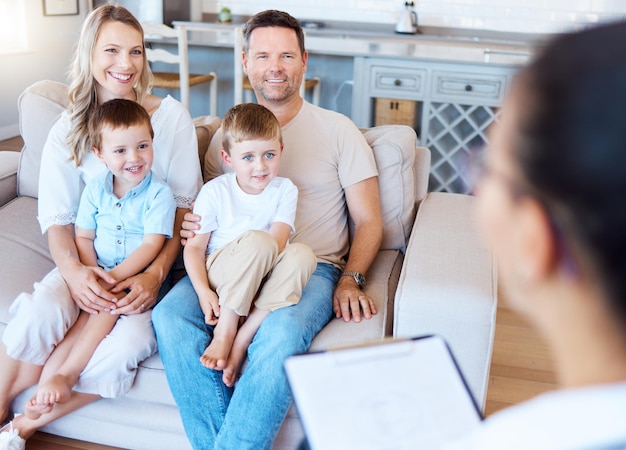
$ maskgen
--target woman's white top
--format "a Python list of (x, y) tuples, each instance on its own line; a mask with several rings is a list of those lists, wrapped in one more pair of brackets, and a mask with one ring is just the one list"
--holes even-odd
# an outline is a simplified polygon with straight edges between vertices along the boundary
[(443, 448), (447, 450), (474, 449), (479, 450), (610, 450), (626, 448), (626, 382), (591, 387), (559, 390), (543, 394), (531, 400), (503, 410), (487, 418), (474, 433)]

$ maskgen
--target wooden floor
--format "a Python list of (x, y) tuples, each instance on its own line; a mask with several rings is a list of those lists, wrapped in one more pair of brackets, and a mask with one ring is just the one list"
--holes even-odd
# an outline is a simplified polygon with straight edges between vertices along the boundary
[(501, 409), (529, 399), (539, 394), (556, 388), (556, 378), (552, 358), (544, 341), (528, 323), (506, 304), (506, 300), (501, 292), (498, 306), (494, 345), (490, 371), (490, 377), (484, 414), (488, 416)]
[[(495, 338), (485, 413), (488, 416), (503, 408), (531, 398), (541, 393), (554, 389), (556, 385), (552, 362), (549, 352), (545, 344), (531, 327), (501, 300), (498, 307)], [(113, 449), (110, 447), (70, 440), (42, 433), (38, 433), (27, 442), (26, 450), (68, 450), (81, 449), (90, 450)]]

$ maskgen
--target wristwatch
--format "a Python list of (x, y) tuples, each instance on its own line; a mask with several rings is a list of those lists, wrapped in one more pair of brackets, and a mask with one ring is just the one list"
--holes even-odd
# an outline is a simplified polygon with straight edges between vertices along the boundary
[(344, 271), (341, 275), (341, 277), (347, 276), (352, 277), (359, 288), (362, 289), (364, 288), (366, 281), (365, 276), (359, 272), (353, 271)]

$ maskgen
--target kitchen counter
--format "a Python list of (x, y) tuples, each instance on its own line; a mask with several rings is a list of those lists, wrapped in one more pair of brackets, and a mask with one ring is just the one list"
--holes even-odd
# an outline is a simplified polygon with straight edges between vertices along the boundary
[[(419, 34), (411, 35), (395, 33), (392, 25), (374, 24), (363, 24), (348, 22), (319, 22), (302, 20), (306, 34), (306, 47), (310, 54), (317, 54), (357, 57), (358, 56), (413, 59), (511, 65), (520, 65), (526, 63), (531, 56), (535, 48), (545, 40), (545, 36), (517, 33), (510, 33), (430, 27), (419, 27)], [(175, 21), (173, 25), (183, 25), (190, 30), (189, 43), (193, 45), (223, 47), (232, 47), (234, 43), (233, 32), (236, 27), (243, 25), (245, 17), (232, 23), (220, 23), (205, 14), (202, 22)]]

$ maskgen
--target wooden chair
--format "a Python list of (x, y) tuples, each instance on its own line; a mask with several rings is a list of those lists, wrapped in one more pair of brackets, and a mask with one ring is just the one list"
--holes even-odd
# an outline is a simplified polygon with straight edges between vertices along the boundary
[[(243, 49), (243, 29), (238, 27), (234, 31), (234, 104), (239, 104), (243, 102), (244, 90), (245, 92), (246, 102), (251, 102), (253, 89), (248, 78), (243, 72), (241, 57)], [(314, 77), (309, 79), (304, 79), (300, 87), (300, 95), (304, 97), (306, 90), (312, 89), (312, 103), (319, 106), (320, 99), (321, 77)]]
[(177, 26), (173, 28), (163, 24), (142, 24), (145, 38), (155, 42), (159, 39), (169, 40), (175, 38), (178, 48), (177, 53), (161, 48), (156, 49), (146, 48), (148, 62), (163, 62), (169, 64), (178, 64), (179, 72), (167, 72), (153, 71), (153, 87), (169, 89), (179, 89), (181, 103), (189, 109), (190, 105), (190, 87), (203, 83), (209, 83), (210, 89), (210, 102), (209, 115), (217, 115), (217, 76), (215, 72), (207, 74), (189, 74), (187, 29), (183, 26)]

